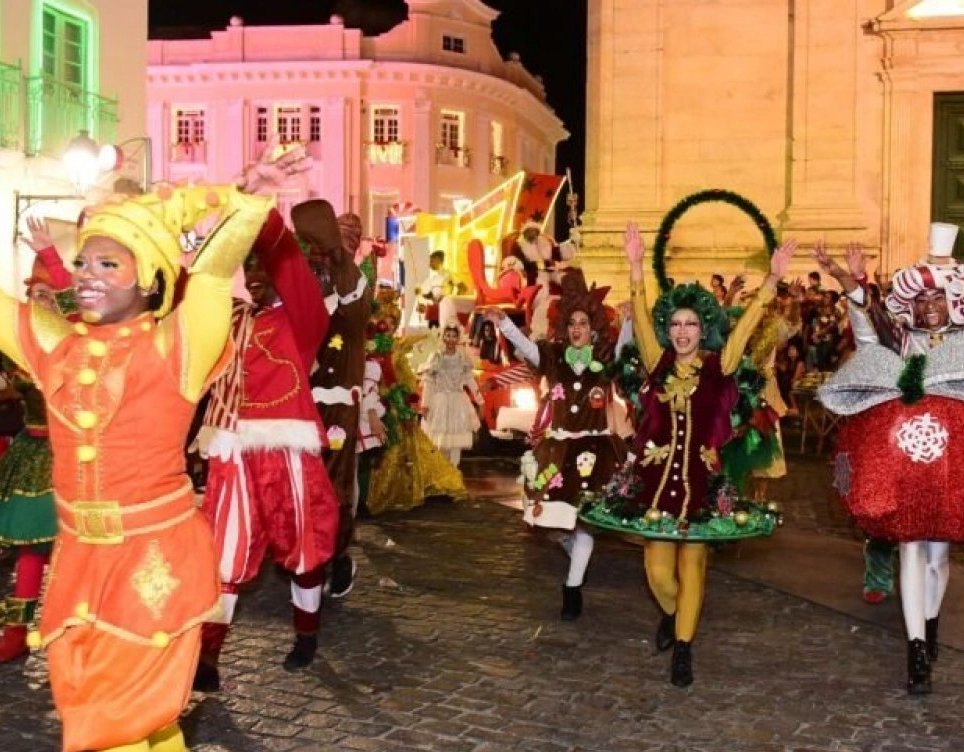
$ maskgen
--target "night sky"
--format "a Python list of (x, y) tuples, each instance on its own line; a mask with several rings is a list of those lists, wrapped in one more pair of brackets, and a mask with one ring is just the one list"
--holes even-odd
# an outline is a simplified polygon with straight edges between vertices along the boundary
[[(563, 175), (566, 168), (571, 169), (576, 192), (583, 196), (585, 121), (585, 72), (587, 0), (483, 0), (487, 5), (502, 12), (493, 25), (494, 40), (504, 58), (512, 51), (520, 52), (523, 64), (530, 72), (543, 77), (549, 103), (571, 135), (557, 150), (557, 171)], [(149, 0), (150, 37), (205, 36), (208, 30), (225, 28), (231, 15), (241, 16), (247, 25), (325, 23), (334, 12), (342, 15), (347, 26), (361, 26), (368, 33), (379, 33), (389, 28), (394, 20), (405, 17), (406, 7), (403, 0)], [(565, 206), (559, 205), (556, 214), (564, 218)], [(553, 33), (549, 26), (563, 31)]]

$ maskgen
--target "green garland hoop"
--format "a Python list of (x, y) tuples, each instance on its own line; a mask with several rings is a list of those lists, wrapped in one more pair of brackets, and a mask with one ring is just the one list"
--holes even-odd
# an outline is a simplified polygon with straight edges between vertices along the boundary
[(749, 200), (734, 192), (721, 189), (706, 189), (687, 196), (666, 213), (658, 229), (653, 250), (653, 269), (662, 293), (670, 289), (669, 279), (666, 274), (665, 255), (672, 230), (676, 222), (687, 210), (701, 203), (722, 202), (740, 209), (750, 217), (760, 230), (763, 235), (768, 254), (772, 255), (777, 246), (777, 242), (774, 230), (766, 216)]

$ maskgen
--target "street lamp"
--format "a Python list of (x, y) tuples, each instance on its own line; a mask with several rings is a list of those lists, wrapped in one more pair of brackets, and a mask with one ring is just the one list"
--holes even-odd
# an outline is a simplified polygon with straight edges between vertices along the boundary
[(120, 176), (114, 186), (115, 190), (131, 193), (144, 192), (149, 188), (151, 180), (151, 139), (147, 137), (131, 138), (116, 145), (108, 144), (101, 146), (90, 137), (87, 131), (83, 130), (70, 142), (64, 155), (63, 160), (71, 180), (81, 194), (85, 194), (95, 185), (102, 174), (125, 171), (129, 165), (138, 167), (133, 177), (129, 174)]
[(99, 153), (100, 147), (90, 136), (88, 131), (82, 129), (78, 135), (71, 140), (63, 157), (63, 161), (71, 181), (76, 187), (79, 194), (86, 194), (96, 182), (100, 172)]

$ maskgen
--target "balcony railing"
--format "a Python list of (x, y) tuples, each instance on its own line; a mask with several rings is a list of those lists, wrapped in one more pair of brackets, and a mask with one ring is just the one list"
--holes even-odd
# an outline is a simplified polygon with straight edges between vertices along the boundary
[(182, 142), (172, 144), (170, 154), (170, 162), (183, 163), (203, 163), (207, 161), (206, 142), (201, 141), (192, 143)]
[(21, 144), (22, 104), (23, 89), (21, 69), (19, 65), (11, 65), (0, 63), (0, 148), (19, 149)]
[(471, 157), (470, 150), (465, 147), (448, 146), (444, 144), (436, 144), (436, 163), (440, 165), (448, 165), (466, 168), (470, 166), (471, 162), (470, 157)]
[(503, 156), (491, 155), (489, 161), (490, 173), (494, 175), (504, 175), (507, 173), (508, 165), (507, 159)]
[(400, 165), (404, 163), (406, 155), (406, 146), (405, 142), (397, 141), (389, 142), (370, 142), (366, 143), (367, 157), (369, 163), (373, 165)]
[(25, 150), (28, 155), (43, 154), (59, 157), (69, 142), (80, 130), (86, 130), (94, 140), (100, 143), (115, 143), (118, 117), (118, 101), (99, 96), (92, 92), (46, 76), (26, 77), (27, 135)]

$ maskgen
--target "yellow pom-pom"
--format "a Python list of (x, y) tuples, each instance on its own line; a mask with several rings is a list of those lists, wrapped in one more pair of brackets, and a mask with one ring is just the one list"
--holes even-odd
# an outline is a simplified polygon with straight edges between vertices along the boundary
[(75, 615), (79, 618), (83, 620), (87, 620), (89, 616), (89, 604), (86, 602), (80, 602), (75, 608)]
[(40, 632), (37, 630), (31, 630), (26, 637), (26, 643), (29, 648), (33, 650), (39, 649), (42, 645), (42, 638)]
[(159, 631), (153, 634), (151, 641), (153, 646), (159, 648), (166, 648), (170, 643), (170, 636), (167, 632)]

